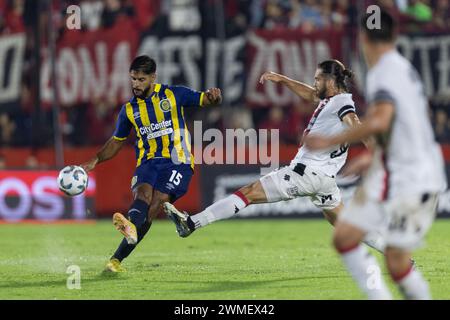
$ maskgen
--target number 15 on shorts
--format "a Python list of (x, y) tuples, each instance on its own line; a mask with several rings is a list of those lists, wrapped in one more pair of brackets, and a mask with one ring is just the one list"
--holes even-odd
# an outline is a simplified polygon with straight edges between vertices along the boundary
[(172, 170), (172, 173), (169, 179), (169, 182), (172, 182), (173, 184), (178, 186), (180, 184), (182, 177), (183, 177), (181, 173), (177, 172), (176, 170)]

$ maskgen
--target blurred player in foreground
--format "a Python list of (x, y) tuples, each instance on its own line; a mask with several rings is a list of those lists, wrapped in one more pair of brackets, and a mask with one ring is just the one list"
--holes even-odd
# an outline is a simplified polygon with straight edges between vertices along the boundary
[(370, 278), (374, 275), (368, 270), (375, 268), (380, 270), (376, 261), (360, 243), (366, 234), (375, 230), (385, 231), (385, 259), (389, 273), (406, 299), (431, 299), (430, 291), (427, 283), (419, 271), (410, 264), (411, 252), (419, 246), (435, 218), (439, 192), (444, 190), (446, 185), (443, 158), (439, 145), (435, 142), (428, 114), (428, 104), (421, 81), (417, 72), (409, 62), (396, 51), (395, 44), (396, 33), (395, 23), (391, 16), (382, 11), (381, 16), (381, 29), (370, 29), (368, 25), (369, 14), (362, 19), (360, 36), (365, 59), (369, 69), (367, 77), (367, 98), (369, 105), (367, 113), (361, 124), (341, 134), (331, 137), (309, 136), (304, 143), (313, 150), (327, 149), (332, 145), (355, 142), (374, 135), (378, 143), (372, 155), (365, 155), (355, 167), (369, 168), (350, 205), (345, 208), (338, 220), (334, 233), (334, 244), (348, 270), (369, 299), (392, 299), (391, 295), (379, 272), (378, 282), (371, 283)]
[(113, 217), (113, 224), (125, 237), (106, 266), (106, 270), (114, 272), (125, 271), (120, 262), (129, 255), (149, 230), (153, 219), (158, 215), (164, 202), (174, 202), (187, 192), (189, 183), (193, 174), (194, 159), (191, 153), (191, 146), (183, 111), (183, 107), (193, 107), (220, 104), (222, 99), (220, 89), (212, 88), (204, 92), (199, 92), (183, 86), (171, 86), (155, 83), (156, 77), (156, 62), (148, 56), (140, 56), (135, 58), (130, 67), (130, 73), (132, 88), (134, 96), (131, 100), (123, 105), (118, 116), (115, 132), (93, 159), (81, 166), (87, 171), (92, 171), (96, 165), (112, 158), (120, 151), (132, 129), (136, 132), (136, 151), (137, 165), (131, 183), (134, 200), (128, 212), (129, 220), (120, 213), (115, 213)]
[[(343, 206), (339, 189), (334, 178), (345, 163), (348, 151), (348, 147), (345, 143), (333, 145), (322, 151), (313, 151), (301, 145), (296, 156), (292, 161), (290, 165), (274, 171), (255, 182), (240, 189), (233, 194), (213, 204), (200, 213), (191, 216), (178, 210), (168, 202), (164, 204), (165, 211), (176, 225), (180, 237), (187, 237), (194, 231), (215, 221), (230, 218), (250, 204), (266, 203), (290, 200), (299, 197), (310, 197), (314, 205), (321, 209), (327, 220), (334, 226), (336, 218)], [(266, 80), (285, 85), (297, 95), (310, 102), (319, 102), (318, 106), (312, 116), (308, 126), (303, 134), (303, 140), (308, 134), (317, 133), (328, 135), (341, 133), (349, 127), (355, 127), (359, 122), (352, 96), (348, 91), (347, 80), (353, 75), (342, 63), (336, 60), (327, 60), (319, 64), (315, 74), (315, 82), (313, 87), (272, 72), (267, 72), (261, 76), (261, 84)], [(368, 244), (382, 252), (382, 244), (378, 235), (372, 234), (366, 239)]]

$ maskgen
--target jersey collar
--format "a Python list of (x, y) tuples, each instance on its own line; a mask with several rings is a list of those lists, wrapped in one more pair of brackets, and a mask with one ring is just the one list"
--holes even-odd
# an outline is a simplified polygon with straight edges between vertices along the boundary
[(159, 92), (161, 89), (161, 84), (157, 83), (155, 83), (154, 89), (152, 93), (147, 99), (151, 99), (155, 94), (159, 93)]

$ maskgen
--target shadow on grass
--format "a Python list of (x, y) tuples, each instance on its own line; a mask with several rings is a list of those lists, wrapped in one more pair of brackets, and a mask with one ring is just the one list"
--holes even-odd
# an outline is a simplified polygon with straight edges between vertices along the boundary
[[(313, 276), (297, 277), (250, 281), (237, 281), (233, 280), (227, 281), (185, 281), (163, 280), (157, 281), (153, 280), (153, 282), (170, 283), (190, 284), (194, 287), (191, 289), (185, 289), (177, 288), (175, 291), (189, 294), (200, 293), (209, 293), (226, 292), (250, 289), (270, 284), (286, 282), (295, 282), (296, 284), (287, 284), (282, 286), (283, 288), (294, 287), (299, 287), (298, 281), (306, 280), (325, 279), (347, 278), (347, 275), (331, 275), (327, 276)], [(305, 282), (301, 285), (305, 288)], [(315, 286), (312, 283), (311, 286)]]
[[(4, 281), (0, 282), (0, 289), (7, 288), (22, 288), (43, 287), (66, 286), (67, 278), (62, 278), (59, 280), (33, 281)], [(123, 273), (115, 273), (103, 271), (92, 277), (81, 278), (82, 284), (99, 282), (107, 280), (125, 280), (130, 278)]]
[[(176, 291), (177, 293), (190, 294), (213, 293), (236, 291), (245, 290), (260, 287), (264, 287), (265, 285), (276, 284), (283, 288), (305, 286), (307, 281), (318, 279), (329, 279), (346, 278), (346, 275), (325, 275), (321, 276), (313, 276), (295, 277), (260, 280), (239, 281), (235, 280), (225, 281), (203, 280), (173, 280), (167, 279), (151, 280), (151, 283), (159, 283), (170, 287), (169, 291)], [(7, 288), (11, 289), (16, 288), (44, 288), (60, 286), (66, 286), (67, 278), (61, 278), (58, 280), (34, 281), (6, 281), (0, 283), (0, 289)], [(133, 278), (126, 274), (122, 273), (101, 272), (91, 277), (82, 278), (82, 283), (84, 284), (101, 282), (106, 280), (111, 281), (118, 281), (129, 280)], [(186, 288), (185, 285), (190, 285), (192, 288)]]

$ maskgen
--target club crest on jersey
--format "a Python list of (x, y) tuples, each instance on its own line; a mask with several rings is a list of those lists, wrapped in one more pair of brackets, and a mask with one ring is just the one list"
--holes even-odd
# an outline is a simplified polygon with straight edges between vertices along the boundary
[(172, 107), (169, 100), (168, 99), (164, 99), (160, 101), (159, 105), (160, 109), (164, 112), (168, 112), (171, 111)]

